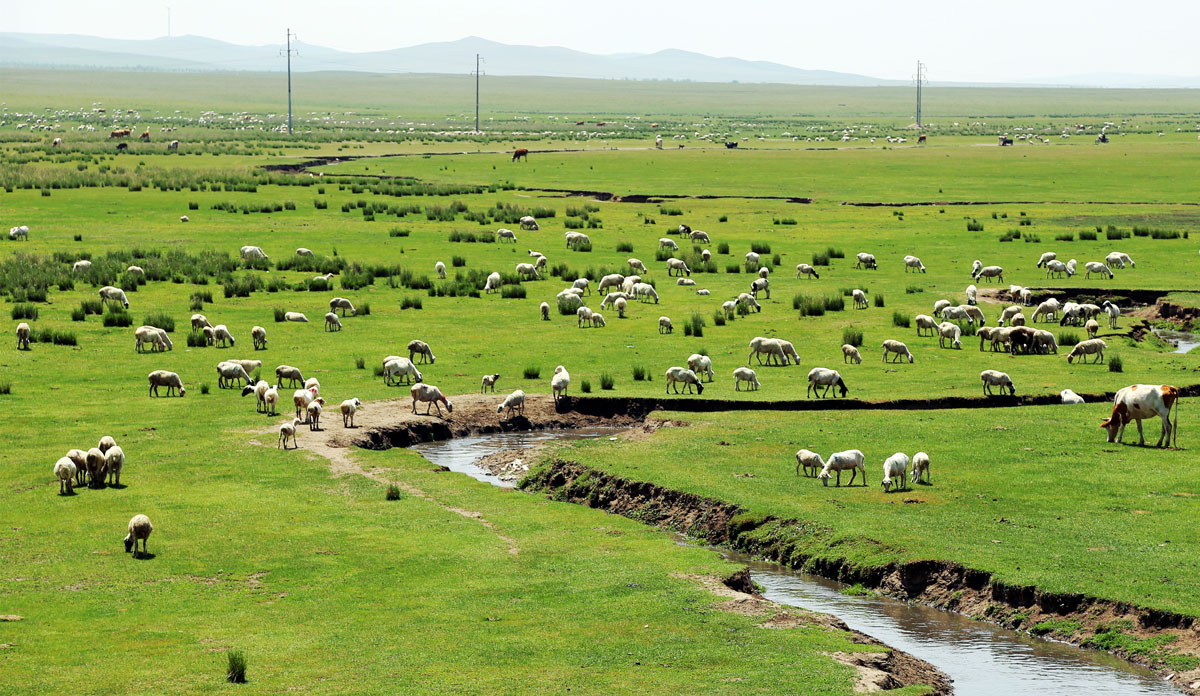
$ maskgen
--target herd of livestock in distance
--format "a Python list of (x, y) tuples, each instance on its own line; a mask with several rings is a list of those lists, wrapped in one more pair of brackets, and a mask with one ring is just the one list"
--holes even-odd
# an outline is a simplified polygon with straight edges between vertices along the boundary
[[(1027, 325), (1026, 310), (1032, 307), (1033, 291), (1013, 284), (1006, 291), (1009, 302), (991, 327), (977, 302), (978, 288), (973, 283), (965, 288), (965, 305), (942, 299), (935, 302), (930, 313), (915, 316), (917, 337), (937, 336), (939, 348), (961, 349), (964, 327), (969, 325), (980, 338), (979, 350), (1004, 351), (1013, 354), (1051, 354), (1059, 352), (1054, 333)], [(261, 360), (224, 360), (217, 364), (218, 388), (242, 388), (242, 396), (254, 395), (258, 411), (276, 417), (285, 383), (294, 388), (291, 417), (279, 427), (277, 447), (297, 447), (300, 425), (319, 431), (325, 403), (319, 381), (286, 364), (275, 367), (275, 384), (249, 376), (262, 368)], [(1048, 298), (1033, 308), (1028, 321), (1083, 326), (1089, 337), (1073, 346), (1066, 361), (1103, 362), (1104, 341), (1096, 337), (1101, 316), (1115, 329), (1122, 310), (1110, 301), (1097, 305)], [(1110, 442), (1121, 440), (1126, 424), (1136, 421), (1142, 445), (1142, 419), (1159, 416), (1163, 429), (1157, 446), (1170, 445), (1173, 430), (1168, 417), (1180, 391), (1168, 385), (1135, 385), (1118, 391), (1111, 417), (1104, 423)], [(427, 343), (416, 339), (407, 344), (408, 356), (386, 356), (381, 365), (385, 383), (410, 385), (413, 413), (425, 403), (425, 415), (453, 413), (453, 403), (438, 387), (426, 382), (418, 364), (435, 365), (436, 357)], [(107, 479), (118, 485), (126, 453), (106, 436), (95, 449), (70, 451), (53, 466), (62, 494), (71, 494), (73, 484), (103, 487)], [(611, 308), (624, 318), (631, 301), (659, 304), (659, 292), (639, 274), (649, 273), (644, 262), (632, 257), (626, 261), (630, 274), (613, 273), (599, 278), (594, 296), (602, 298), (599, 309)], [(800, 364), (797, 350), (788, 340), (758, 336), (750, 341), (747, 365), (733, 369), (734, 391), (759, 389), (762, 385), (752, 366)], [(834, 453), (827, 460), (804, 448), (796, 453), (796, 470), (839, 486), (842, 470), (865, 482), (864, 454), (857, 449)], [(699, 352), (665, 371), (666, 393), (702, 393), (715, 376), (712, 360)], [(722, 314), (762, 312), (759, 296), (771, 297), (771, 266), (761, 264), (758, 252), (746, 253), (746, 267), (758, 269), (746, 292), (720, 304)], [(885, 490), (929, 480), (929, 455), (920, 451), (911, 458), (899, 451), (884, 460), (882, 485)], [(603, 314), (587, 306), (585, 297), (594, 295), (590, 279), (580, 278), (554, 296), (560, 313), (574, 313), (579, 328), (607, 326)], [(843, 399), (850, 391), (839, 370), (815, 366), (808, 374), (808, 397), (824, 398), (833, 391)], [(225, 324), (212, 325), (203, 314), (193, 314), (190, 327), (209, 345), (236, 347), (236, 338)], [(167, 332), (151, 325), (134, 329), (135, 351), (159, 352), (174, 349)], [(149, 396), (186, 395), (180, 374), (156, 369), (148, 375)], [(1102, 261), (1085, 263), (1086, 274), (1113, 278), (1113, 270), (1136, 267), (1129, 255), (1114, 251)], [(979, 373), (984, 395), (1017, 393), (1008, 374), (989, 368)], [(357, 314), (350, 299), (335, 296), (324, 319), (325, 331), (341, 331), (343, 318)], [(136, 552), (140, 540), (143, 552), (152, 528), (149, 519), (141, 514), (130, 520), (125, 550)], [(1077, 260), (1059, 261), (1054, 252), (1046, 252), (1036, 263), (1048, 276), (1073, 276), (1077, 271)], [(916, 357), (905, 343), (890, 338), (881, 344), (882, 361), (914, 363)], [(971, 276), (976, 283), (1004, 283), (1004, 268), (974, 260)], [(516, 389), (497, 404), (497, 413), (508, 419), (524, 414), (525, 392)], [(682, 289), (697, 285), (685, 260), (666, 258), (666, 271)], [(547, 265), (546, 255), (530, 249), (530, 261), (515, 265), (521, 279), (538, 279)], [(571, 379), (566, 367), (558, 365), (549, 384), (556, 406), (566, 399)], [(129, 308), (129, 299), (120, 288), (105, 286), (98, 291), (103, 303)], [(355, 414), (364, 404), (352, 397), (339, 403), (344, 428), (353, 428)], [(709, 234), (682, 224), (673, 232), (700, 246), (712, 243)], [(267, 330), (260, 325), (250, 329), (254, 351), (267, 350)], [(845, 343), (841, 349), (843, 363), (861, 364), (864, 359), (856, 346)], [(857, 253), (855, 269), (878, 270), (878, 263), (873, 253)], [(18, 349), (29, 350), (31, 329), (24, 321), (16, 327)], [(927, 268), (918, 256), (903, 256), (904, 272), (925, 273)], [(568, 230), (564, 237), (568, 248), (591, 242), (586, 234)], [(244, 246), (239, 250), (243, 259), (267, 259), (262, 247)], [(497, 271), (488, 275), (484, 293), (498, 292), (503, 278)], [(796, 279), (821, 277), (813, 265), (797, 264)], [(856, 288), (850, 292), (856, 309), (868, 308), (867, 292)], [(494, 392), (499, 373), (483, 376), (480, 389)], [(1083, 399), (1068, 388), (1060, 393), (1063, 404), (1083, 403)], [(657, 322), (660, 335), (674, 332), (671, 318), (662, 315)], [(28, 226), (12, 227), (9, 239), (28, 240)], [(657, 240), (661, 249), (676, 251), (679, 245), (668, 236)], [(537, 220), (529, 216), (520, 220), (521, 230), (538, 230)], [(517, 233), (501, 228), (496, 239), (516, 243)], [(307, 323), (304, 313), (286, 312), (283, 321)], [(540, 303), (539, 318), (550, 321), (550, 303)], [(88, 272), (90, 261), (75, 262), (73, 273)], [(444, 279), (446, 266), (439, 260), (433, 270)], [(712, 253), (704, 248), (700, 255), (706, 262)], [(705, 297), (711, 292), (702, 287), (694, 292)], [(296, 255), (313, 255), (309, 249), (300, 248)], [(129, 274), (142, 271), (130, 265)]]

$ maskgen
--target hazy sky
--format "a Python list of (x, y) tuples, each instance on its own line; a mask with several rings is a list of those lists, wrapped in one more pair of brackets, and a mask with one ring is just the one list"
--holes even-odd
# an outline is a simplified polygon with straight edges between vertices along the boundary
[(89, 0), (6, 1), (0, 31), (85, 34), (116, 38), (142, 39), (166, 36), (168, 5), (173, 34), (195, 34), (242, 44), (278, 44), (289, 25), (303, 42), (354, 51), (381, 50), (475, 35), (506, 43), (561, 46), (594, 53), (650, 52), (673, 47), (712, 55), (774, 61), (801, 68), (837, 70), (893, 79), (911, 79), (918, 57), (927, 64), (934, 81), (999, 81), (1103, 72), (1200, 75), (1200, 55), (1193, 37), (1200, 22), (1200, 3), (1195, 0), (1129, 2), (1110, 0), (1010, 0), (994, 3), (939, 0), (911, 3), (858, 0), (854, 2), (714, 2), (710, 0), (604, 0), (596, 3), (567, 0), (482, 1), (478, 0), (343, 0), (339, 1), (223, 0), (117, 3)]

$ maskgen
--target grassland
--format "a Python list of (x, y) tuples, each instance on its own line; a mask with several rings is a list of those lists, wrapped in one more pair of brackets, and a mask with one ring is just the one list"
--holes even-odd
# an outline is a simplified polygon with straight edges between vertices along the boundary
[[(8, 456), (0, 460), (6, 503), (0, 513), (0, 613), (26, 617), (0, 626), (0, 693), (222, 693), (224, 650), (244, 649), (255, 693), (526, 693), (524, 677), (544, 674), (544, 692), (849, 693), (852, 673), (820, 653), (850, 649), (844, 635), (821, 628), (753, 631), (754, 619), (711, 610), (716, 599), (687, 575), (725, 576), (732, 566), (628, 521), (435, 473), (415, 454), (362, 452), (354, 457), (427, 494), (388, 503), (378, 482), (330, 474), (326, 462), (251, 443), (280, 422), (216, 383), (215, 362), (231, 357), (294, 365), (320, 380), (328, 400), (398, 397), (371, 369), (418, 337), (439, 356), (424, 378), (452, 395), (476, 391), (481, 374), (500, 372), (499, 389), (546, 393), (555, 364), (570, 368), (573, 394), (662, 395), (662, 371), (699, 351), (711, 355), (718, 374), (703, 396), (743, 400), (803, 398), (806, 371), (817, 364), (841, 369), (854, 398), (880, 401), (979, 394), (979, 370), (1004, 369), (1022, 394), (1111, 391), (1132, 382), (1191, 384), (1196, 358), (1170, 354), (1156, 339), (1124, 337), (1136, 319), (1102, 333), (1125, 370), (1067, 365), (1063, 354), (1036, 357), (943, 348), (893, 321), (929, 311), (937, 298), (963, 302), (972, 259), (1006, 267), (1005, 281), (1095, 296), (1112, 289), (1195, 290), (1195, 262), (1195, 140), (1134, 130), (1106, 148), (1081, 135), (1046, 146), (981, 147), (995, 136), (967, 123), (924, 148), (808, 151), (781, 132), (851, 121), (893, 132), (907, 124), (898, 100), (885, 91), (670, 86), (643, 114), (692, 133), (707, 100), (740, 104), (719, 128), (771, 128), (765, 151), (731, 152), (691, 143), (682, 151), (650, 151), (651, 131), (580, 138), (572, 119), (618, 92), (635, 105), (660, 85), (605, 85), (586, 102), (565, 83), (537, 83), (556, 98), (525, 123), (514, 96), (500, 135), (451, 136), (454, 81), (380, 78), (378, 94), (349, 99), (358, 78), (312, 76), (326, 111), (378, 110), (322, 120), (300, 146), (278, 134), (279, 110), (241, 95), (266, 93), (268, 78), (99, 74), (82, 88), (77, 76), (13, 70), (9, 109), (61, 108), (65, 128), (45, 133), (0, 126), (0, 220), (30, 226), (30, 242), (0, 242), (0, 279), (8, 299), (0, 326), (11, 341), (19, 295), (45, 284), (33, 330), (75, 334), (77, 346), (37, 343), (0, 361)], [(1184, 451), (1160, 452), (1104, 445), (1098, 424), (1102, 405), (957, 412), (697, 415), (643, 443), (584, 446), (577, 457), (599, 468), (736, 502), (759, 514), (795, 515), (839, 530), (813, 539), (822, 552), (862, 562), (930, 557), (972, 563), (1011, 580), (1197, 614), (1187, 505), (1197, 486)], [(1009, 120), (1055, 130), (1084, 112), (1097, 124), (1113, 111), (1163, 127), (1191, 107), (1191, 94), (1114, 92), (1102, 107), (1080, 89), (1059, 97), (1030, 90), (1007, 102), (996, 93), (960, 95), (952, 113), (986, 114), (1002, 102)], [(609, 309), (607, 328), (579, 329), (573, 316), (536, 317), (569, 277), (620, 270), (630, 256), (645, 260), (662, 300), (657, 306), (632, 302), (624, 320)], [(157, 274), (129, 294), (133, 327), (159, 311), (175, 320), (173, 352), (135, 355), (131, 329), (71, 315), (131, 263)], [(50, 468), (68, 448), (87, 445), (113, 434), (127, 451), (126, 487), (58, 497)], [(793, 478), (791, 455), (801, 446), (824, 452), (855, 446), (869, 453), (872, 487), (838, 491)], [(902, 505), (875, 486), (877, 462), (895, 450), (932, 454), (935, 486), (917, 491), (925, 505)], [(497, 205), (547, 209), (538, 232), (517, 231), (518, 244), (450, 242), (450, 237), (514, 226), (427, 213), (458, 202), (476, 217)], [(713, 272), (699, 272), (698, 250), (682, 243), (696, 288), (677, 287), (656, 258), (657, 240), (683, 221), (712, 235)], [(558, 276), (522, 284), (526, 298), (446, 296), (451, 289), (480, 289), (468, 273), (511, 272), (531, 248), (546, 253)], [(793, 340), (801, 367), (759, 368), (762, 391), (735, 394), (730, 376), (757, 334)], [(754, 244), (770, 246), (772, 297), (756, 312), (717, 326), (715, 310), (750, 284), (742, 259)], [(1047, 281), (1034, 263), (1047, 250), (1085, 262), (1121, 249), (1139, 263), (1110, 280)], [(476, 153), (353, 161), (271, 181), (255, 167), (325, 156), (434, 152)], [(153, 559), (136, 563), (119, 552), (126, 521), (137, 511), (154, 519)], [(838, 299), (857, 286), (883, 305), (800, 317), (792, 298)], [(231, 328), (236, 348), (188, 347), (186, 333), (193, 310)], [(629, 203), (563, 197), (537, 188), (733, 197)], [(345, 264), (329, 291), (300, 290), (317, 272), (290, 268), (296, 247), (310, 247), (324, 264)], [(105, 130), (121, 119), (154, 125), (153, 141), (116, 156)], [(189, 390), (184, 399), (147, 399), (146, 373), (176, 370)], [(844, 201), (1028, 200), (1021, 204), (872, 208), (839, 205)], [(550, 127), (528, 143), (588, 147), (588, 153), (538, 153), (526, 164), (511, 164), (503, 151)], [(319, 320), (336, 294), (371, 309), (324, 333)], [(884, 366), (877, 347), (887, 337), (907, 341), (917, 362)], [(428, 184), (395, 196), (357, 174), (415, 177)], [(864, 333), (864, 364), (842, 366), (840, 348), (847, 327)], [(564, 250), (562, 233), (587, 213), (592, 251)], [(832, 248), (842, 251), (814, 280), (797, 280), (793, 268)], [(271, 263), (250, 269), (234, 257), (243, 243), (264, 246)], [(97, 117), (84, 105), (103, 100), (141, 111)], [(423, 113), (398, 120), (395, 83)], [(1180, 234), (1107, 239), (1109, 226)], [(312, 324), (274, 323), (274, 309), (306, 312)], [(858, 250), (880, 258), (878, 272), (852, 269)], [(930, 272), (905, 275), (900, 258), (921, 255)], [(70, 279), (70, 262), (88, 255), (95, 274)], [(743, 197), (751, 195), (813, 196), (813, 205)], [(253, 325), (268, 329), (267, 351), (250, 350)], [(1186, 403), (1180, 416), (1185, 449), (1196, 419)], [(683, 335), (693, 314), (707, 321), (701, 337)], [(1006, 303), (984, 298), (989, 326)], [(660, 315), (674, 319), (675, 334), (657, 334)], [(227, 297), (223, 288), (250, 283), (255, 291)], [(164, 141), (177, 138), (183, 154), (166, 155)], [(448, 508), (478, 512), (491, 529)], [(446, 282), (432, 271), (439, 259), (450, 267)], [(665, 110), (675, 90), (690, 97)], [(194, 310), (194, 293), (213, 294)], [(279, 204), (279, 212), (239, 212)]]

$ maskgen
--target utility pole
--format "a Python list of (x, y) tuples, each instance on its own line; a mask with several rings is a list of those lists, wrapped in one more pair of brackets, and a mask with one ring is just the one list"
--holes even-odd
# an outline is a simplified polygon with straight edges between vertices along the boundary
[(917, 64), (916, 83), (917, 93), (916, 110), (916, 124), (919, 130), (922, 126), (922, 98), (923, 86), (926, 81), (924, 64), (919, 60)]
[(287, 46), (285, 52), (287, 59), (287, 74), (288, 96), (288, 134), (292, 136), (293, 130), (292, 105), (291, 63), (292, 54), (299, 54), (291, 48), (291, 40), (297, 36), (289, 30), (287, 28)]
[(480, 79), (481, 72), (480, 67), (481, 60), (483, 60), (479, 54), (476, 54), (476, 65), (473, 74), (475, 77), (475, 130), (477, 134), (480, 130), (479, 123)]

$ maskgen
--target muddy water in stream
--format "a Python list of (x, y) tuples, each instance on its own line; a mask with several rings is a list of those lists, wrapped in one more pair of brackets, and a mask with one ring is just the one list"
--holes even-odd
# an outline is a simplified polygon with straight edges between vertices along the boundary
[[(766, 599), (839, 617), (850, 627), (938, 667), (952, 678), (958, 696), (1078, 695), (1099, 696), (1174, 696), (1180, 692), (1150, 672), (1106, 654), (1031, 637), (950, 612), (880, 597), (842, 595), (840, 584), (820, 577), (793, 572), (778, 565), (754, 562), (738, 553), (719, 549), (729, 559), (748, 564), (754, 581), (763, 587)], [(612, 427), (586, 430), (501, 433), (414, 445), (431, 462), (498, 486), (513, 486), (473, 464), (476, 459), (500, 451), (530, 447), (550, 441), (610, 437), (621, 431)]]

